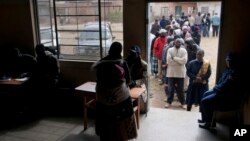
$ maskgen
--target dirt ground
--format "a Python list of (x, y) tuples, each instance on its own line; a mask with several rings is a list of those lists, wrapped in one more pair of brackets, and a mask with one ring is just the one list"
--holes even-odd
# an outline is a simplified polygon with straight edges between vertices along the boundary
[[(212, 70), (212, 72), (211, 76), (209, 80), (209, 88), (211, 88), (213, 87), (215, 83), (216, 71), (217, 60), (218, 50), (218, 37), (205, 37), (207, 38), (202, 37), (200, 47), (204, 49), (205, 50), (205, 54), (204, 59), (208, 59), (210, 62)], [(153, 78), (155, 77), (151, 76), (149, 78), (149, 93), (153, 94), (153, 96), (154, 97), (150, 98), (150, 107), (160, 108), (164, 108), (164, 105), (167, 103), (163, 101), (165, 100), (166, 96), (164, 89), (164, 85), (159, 85), (160, 81), (159, 83), (158, 78)], [(184, 110), (180, 107), (180, 103), (177, 101), (176, 97), (171, 107), (168, 109)], [(199, 111), (199, 107), (194, 107), (193, 105), (192, 111), (198, 112)]]

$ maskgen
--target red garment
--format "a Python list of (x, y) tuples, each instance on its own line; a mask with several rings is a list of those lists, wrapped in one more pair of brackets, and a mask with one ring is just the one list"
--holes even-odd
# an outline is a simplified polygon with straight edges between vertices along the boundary
[(161, 36), (157, 37), (157, 38), (154, 43), (153, 52), (155, 56), (156, 56), (158, 60), (162, 60), (162, 57), (163, 49), (165, 45), (166, 43), (167, 45), (167, 38), (164, 36)]

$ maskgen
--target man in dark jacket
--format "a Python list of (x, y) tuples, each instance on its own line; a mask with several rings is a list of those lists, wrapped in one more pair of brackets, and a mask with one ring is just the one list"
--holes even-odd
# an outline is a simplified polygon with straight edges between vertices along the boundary
[(201, 128), (210, 129), (211, 127), (215, 127), (215, 125), (211, 125), (214, 110), (223, 111), (228, 111), (237, 109), (239, 107), (241, 100), (241, 95), (237, 95), (242, 92), (240, 92), (242, 88), (241, 87), (241, 83), (240, 78), (241, 80), (238, 63), (239, 65), (239, 57), (237, 54), (233, 53), (229, 53), (226, 58), (226, 62), (227, 66), (217, 84), (218, 85), (215, 85), (213, 89), (206, 92), (205, 92), (201, 101), (201, 115), (202, 119), (198, 120), (200, 129)]

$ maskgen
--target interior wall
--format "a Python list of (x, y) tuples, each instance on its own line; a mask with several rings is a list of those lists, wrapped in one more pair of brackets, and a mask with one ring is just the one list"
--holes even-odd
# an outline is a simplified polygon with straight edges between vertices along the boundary
[(33, 24), (31, 16), (30, 1), (31, 0), (1, 0), (0, 3), (0, 20), (1, 18), (0, 29), (1, 33), (0, 34), (0, 47), (2, 48), (6, 48), (11, 46), (19, 48), (21, 52), (25, 53), (34, 54), (34, 47), (33, 28)]

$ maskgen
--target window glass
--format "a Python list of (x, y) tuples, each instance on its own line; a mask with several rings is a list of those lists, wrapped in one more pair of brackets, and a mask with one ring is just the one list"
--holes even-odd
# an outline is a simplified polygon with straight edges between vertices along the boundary
[[(90, 60), (97, 60), (107, 55), (110, 46), (114, 41), (118, 41), (123, 44), (123, 1), (121, 0), (78, 0), (74, 1), (68, 0), (55, 0), (55, 5), (53, 4), (53, 0), (38, 0), (38, 6), (40, 33), (40, 42), (45, 44), (48, 46), (57, 46), (59, 50), (59, 57), (63, 59), (80, 59), (89, 61)], [(55, 14), (52, 12), (55, 11)], [(55, 15), (55, 18), (52, 16)]]

